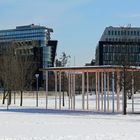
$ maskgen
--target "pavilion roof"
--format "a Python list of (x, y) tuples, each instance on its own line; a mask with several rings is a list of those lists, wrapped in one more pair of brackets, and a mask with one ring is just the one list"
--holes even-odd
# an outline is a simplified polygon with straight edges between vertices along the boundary
[(50, 67), (42, 69), (40, 70), (44, 71), (48, 71), (61, 72), (59, 71), (64, 72), (116, 72), (123, 71), (123, 68), (127, 69), (125, 70), (130, 71), (139, 71), (140, 73), (140, 67), (132, 66), (125, 66), (125, 67), (124, 66), (108, 65), (104, 65), (102, 66), (81, 66), (65, 67)]

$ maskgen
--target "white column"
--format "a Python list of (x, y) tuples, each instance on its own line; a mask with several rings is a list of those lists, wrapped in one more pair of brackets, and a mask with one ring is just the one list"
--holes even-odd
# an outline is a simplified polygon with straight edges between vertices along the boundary
[(58, 95), (57, 88), (57, 72), (55, 72), (55, 109), (57, 109), (57, 93)]
[(71, 92), (70, 97), (70, 104), (72, 110), (73, 101), (72, 97), (73, 99), (73, 83), (72, 85), (73, 81), (73, 76), (72, 78), (73, 74), (70, 75), (71, 81), (71, 86), (70, 87), (71, 91), (70, 94)]
[(87, 111), (89, 108), (89, 99), (88, 95), (89, 93), (89, 80), (88, 71), (87, 73)]
[(70, 86), (70, 73), (68, 73), (68, 96), (69, 94), (68, 100), (69, 108), (70, 110), (70, 89), (71, 91)]
[(48, 71), (46, 71), (46, 109), (48, 109)]
[(98, 72), (98, 111), (100, 111), (100, 72)]
[(106, 112), (106, 73), (104, 71), (104, 112)]
[(134, 76), (132, 71), (132, 113), (134, 113)]
[(103, 111), (103, 72), (101, 72), (101, 111)]
[[(122, 100), (121, 98), (122, 102), (122, 112), (123, 114), (124, 106), (124, 87), (125, 86), (121, 85), (122, 90), (121, 95), (122, 93)], [(124, 78), (122, 79), (123, 81), (123, 85), (124, 83)], [(124, 74), (123, 75), (124, 77)]]
[(95, 73), (96, 83), (96, 111), (98, 111), (98, 72)]
[(83, 71), (82, 76), (82, 108), (84, 111), (85, 107), (85, 94), (84, 96), (85, 92), (85, 76)]
[(114, 87), (114, 79), (115, 81), (114, 76), (114, 72), (112, 72), (112, 111), (114, 114), (114, 96), (115, 92)]
[(96, 81), (96, 112), (98, 109), (98, 73), (96, 71), (95, 75)]
[(73, 108), (75, 111), (75, 72), (73, 75)]
[(120, 75), (119, 74), (121, 73), (117, 72), (117, 110), (119, 113), (120, 109), (120, 88), (119, 84), (120, 80)]
[(109, 84), (110, 84), (109, 79), (109, 71), (107, 74), (107, 110), (109, 113), (109, 91), (110, 93), (109, 88), (110, 87)]
[(59, 72), (59, 109), (61, 109), (61, 72)]

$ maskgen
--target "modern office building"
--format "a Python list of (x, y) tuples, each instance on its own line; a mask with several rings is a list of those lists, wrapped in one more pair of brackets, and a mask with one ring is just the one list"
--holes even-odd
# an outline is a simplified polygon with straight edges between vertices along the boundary
[(132, 26), (126, 27), (115, 27), (109, 26), (111, 27), (106, 27), (96, 48), (96, 65), (123, 65), (127, 64), (135, 66), (140, 66), (140, 28), (136, 27), (130, 27)]
[[(16, 29), (0, 30), (0, 54), (2, 54), (6, 48), (6, 46), (10, 46), (9, 45), (14, 43), (15, 46), (16, 44), (16, 52), (22, 55), (32, 55), (34, 58), (35, 59), (39, 61), (38, 69), (41, 68), (53, 67), (55, 56), (57, 44), (57, 40), (51, 40), (51, 39), (50, 35), (52, 31), (53, 33), (53, 29), (38, 25), (30, 24), (32, 25), (22, 26), (17, 26)], [(39, 78), (41, 85), (45, 79), (45, 77), (43, 73), (38, 70), (37, 73), (39, 73)]]

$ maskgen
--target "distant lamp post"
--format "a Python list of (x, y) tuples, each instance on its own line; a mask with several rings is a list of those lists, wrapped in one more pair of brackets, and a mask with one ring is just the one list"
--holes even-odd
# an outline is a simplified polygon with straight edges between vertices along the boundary
[(38, 80), (39, 74), (35, 74), (36, 80), (36, 107), (38, 107)]

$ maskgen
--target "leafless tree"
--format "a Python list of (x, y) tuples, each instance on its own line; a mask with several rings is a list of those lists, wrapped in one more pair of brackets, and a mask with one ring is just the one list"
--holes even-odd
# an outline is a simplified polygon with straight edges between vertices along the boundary
[(17, 70), (16, 79), (16, 85), (17, 85), (16, 89), (20, 91), (21, 95), (20, 93), (20, 106), (22, 106), (23, 100), (23, 91), (29, 89), (33, 82), (34, 77), (33, 79), (33, 77), (35, 73), (36, 69), (37, 71), (36, 62), (34, 62), (33, 58), (28, 55), (25, 56), (17, 56), (17, 61), (16, 72)]
[(20, 91), (21, 95), (20, 96), (20, 106), (22, 106), (23, 98), (23, 91), (28, 89), (31, 84), (32, 84), (33, 80), (33, 76), (37, 68), (37, 61), (34, 60), (33, 55), (27, 54), (23, 54), (17, 53), (17, 47), (15, 43), (11, 43), (7, 45), (9, 46), (5, 46), (6, 48), (4, 53), (0, 55), (0, 60), (1, 64), (0, 71), (1, 75), (0, 80), (4, 88), (3, 104), (7, 96), (8, 98), (8, 105), (12, 104), (11, 103), (11, 92), (14, 91)]
[[(135, 72), (133, 74), (127, 70), (133, 65), (134, 66), (135, 66), (135, 62), (133, 62), (133, 56), (132, 56), (130, 51), (129, 51), (132, 46), (132, 43), (134, 46), (136, 42), (137, 44), (137, 40), (135, 40), (135, 43), (128, 40), (128, 35), (127, 37), (126, 33), (129, 29), (130, 28), (124, 27), (123, 30), (123, 34), (122, 39), (123, 45), (121, 45), (121, 51), (119, 55), (121, 56), (116, 56), (116, 59), (120, 59), (118, 61), (119, 63), (118, 64), (122, 66), (122, 71), (120, 79), (120, 85), (122, 88), (120, 89), (123, 89), (123, 97), (124, 95), (123, 102), (124, 103), (123, 110), (123, 114), (126, 115), (127, 111), (126, 112), (127, 104), (127, 95), (129, 99), (130, 97), (131, 99), (132, 91), (132, 81), (133, 75)], [(139, 81), (138, 80), (135, 76), (135, 81)], [(135, 89), (136, 91), (136, 88)]]
[[(64, 67), (68, 65), (69, 61), (70, 57), (71, 59), (70, 55), (68, 55), (64, 52), (63, 51), (59, 59), (56, 59), (56, 67)], [(66, 82), (68, 82), (68, 78), (65, 72), (60, 73), (62, 74), (62, 84), (63, 98), (63, 103), (62, 101), (63, 105), (62, 103), (63, 107), (65, 105), (64, 94), (64, 92), (68, 89), (67, 85), (68, 87), (68, 83)]]
[(16, 61), (14, 55), (13, 57), (13, 46), (11, 45), (12, 47), (8, 46), (7, 46), (6, 50), (3, 55), (0, 55), (0, 59), (1, 65), (0, 69), (1, 73), (1, 78), (2, 84), (4, 88), (3, 101), (4, 104), (6, 97), (8, 98), (8, 105), (12, 104), (11, 103), (11, 92), (15, 85), (14, 86), (14, 81), (16, 72), (15, 71), (15, 67)]

